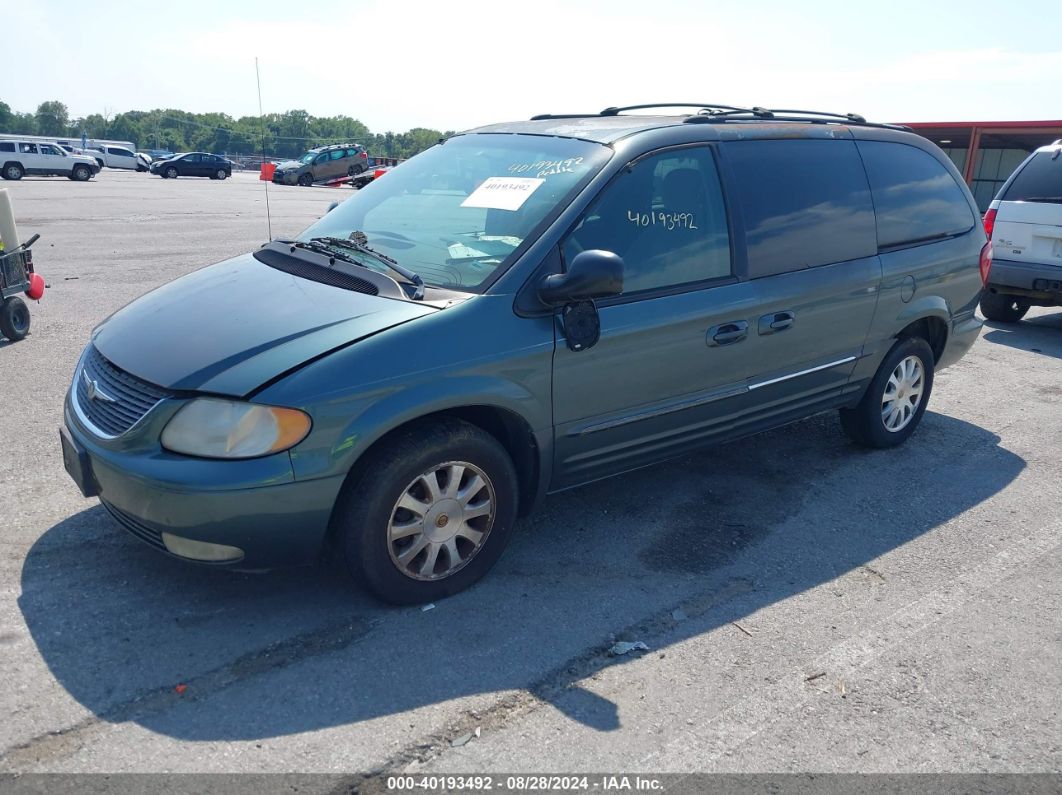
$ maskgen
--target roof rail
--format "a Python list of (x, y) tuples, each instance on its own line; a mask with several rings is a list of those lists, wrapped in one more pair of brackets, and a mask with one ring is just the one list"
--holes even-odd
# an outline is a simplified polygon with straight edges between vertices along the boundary
[(596, 117), (614, 117), (624, 112), (657, 108), (697, 108), (697, 113), (688, 115), (682, 120), (686, 123), (707, 123), (714, 122), (760, 120), (795, 121), (820, 124), (839, 122), (866, 126), (905, 130), (910, 128), (893, 124), (868, 122), (864, 116), (854, 113), (841, 114), (825, 112), (790, 109), (774, 109), (756, 106), (748, 108), (712, 103), (656, 103), (607, 108), (596, 114), (544, 114), (533, 116), (532, 120), (560, 119)]

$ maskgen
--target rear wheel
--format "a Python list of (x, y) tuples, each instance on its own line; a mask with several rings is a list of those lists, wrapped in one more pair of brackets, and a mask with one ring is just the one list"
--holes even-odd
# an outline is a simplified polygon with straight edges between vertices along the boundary
[(933, 383), (934, 354), (928, 343), (920, 337), (900, 339), (887, 354), (858, 405), (851, 409), (841, 409), (840, 416), (842, 426), (851, 439), (861, 445), (874, 448), (888, 448), (901, 444), (911, 435), (919, 423), (926, 409)]
[(509, 540), (516, 522), (518, 486), (516, 471), (506, 451), (496, 439), (478, 427), (458, 420), (412, 425), (364, 461), (359, 480), (347, 484), (336, 510), (336, 529), (348, 567), (358, 582), (384, 601), (396, 604), (422, 603), (454, 594), (476, 583), (497, 561)]
[(28, 308), (24, 302), (18, 297), (10, 297), (4, 301), (0, 309), (0, 332), (11, 341), (20, 341), (27, 335), (30, 327), (30, 316)]
[(23, 167), (18, 163), (9, 163), (4, 167), (3, 174), (3, 178), (10, 180), (20, 180), (25, 173)]
[(225, 180), (228, 175), (225, 169), (218, 169), (215, 175), (216, 179), (221, 180)]
[(1014, 296), (985, 291), (982, 295), (980, 302), (980, 309), (985, 318), (992, 321), (1009, 323), (1019, 321), (1028, 311), (1029, 305), (1021, 301)]

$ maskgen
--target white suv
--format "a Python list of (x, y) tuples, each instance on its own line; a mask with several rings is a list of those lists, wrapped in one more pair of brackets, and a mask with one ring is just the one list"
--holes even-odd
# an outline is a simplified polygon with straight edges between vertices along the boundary
[(57, 144), (14, 140), (0, 141), (0, 176), (8, 180), (20, 180), (24, 174), (43, 175), (62, 175), (76, 181), (87, 181), (99, 171), (99, 166), (93, 157), (68, 153)]
[(1005, 183), (991, 204), (984, 218), (984, 224), (993, 245), (993, 257), (980, 305), (982, 313), (989, 321), (1014, 322), (1021, 319), (1031, 306), (1062, 306), (1062, 138), (1053, 144), (1039, 148), (1024, 161)]

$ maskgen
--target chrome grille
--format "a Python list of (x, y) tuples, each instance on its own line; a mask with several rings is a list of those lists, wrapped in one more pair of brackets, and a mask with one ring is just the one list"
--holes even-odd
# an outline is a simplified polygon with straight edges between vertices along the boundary
[(81, 414), (95, 430), (108, 437), (116, 437), (126, 432), (160, 401), (169, 396), (167, 392), (136, 377), (114, 366), (97, 351), (94, 346), (90, 346), (84, 357), (81, 370), (76, 374), (75, 399)]

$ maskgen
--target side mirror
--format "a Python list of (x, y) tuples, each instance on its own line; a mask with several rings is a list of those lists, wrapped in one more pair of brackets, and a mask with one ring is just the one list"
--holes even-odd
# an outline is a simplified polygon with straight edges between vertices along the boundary
[(623, 286), (624, 262), (617, 254), (603, 250), (587, 250), (577, 255), (570, 264), (566, 273), (548, 275), (539, 287), (538, 296), (546, 304), (556, 306), (579, 300), (602, 298), (622, 294)]

